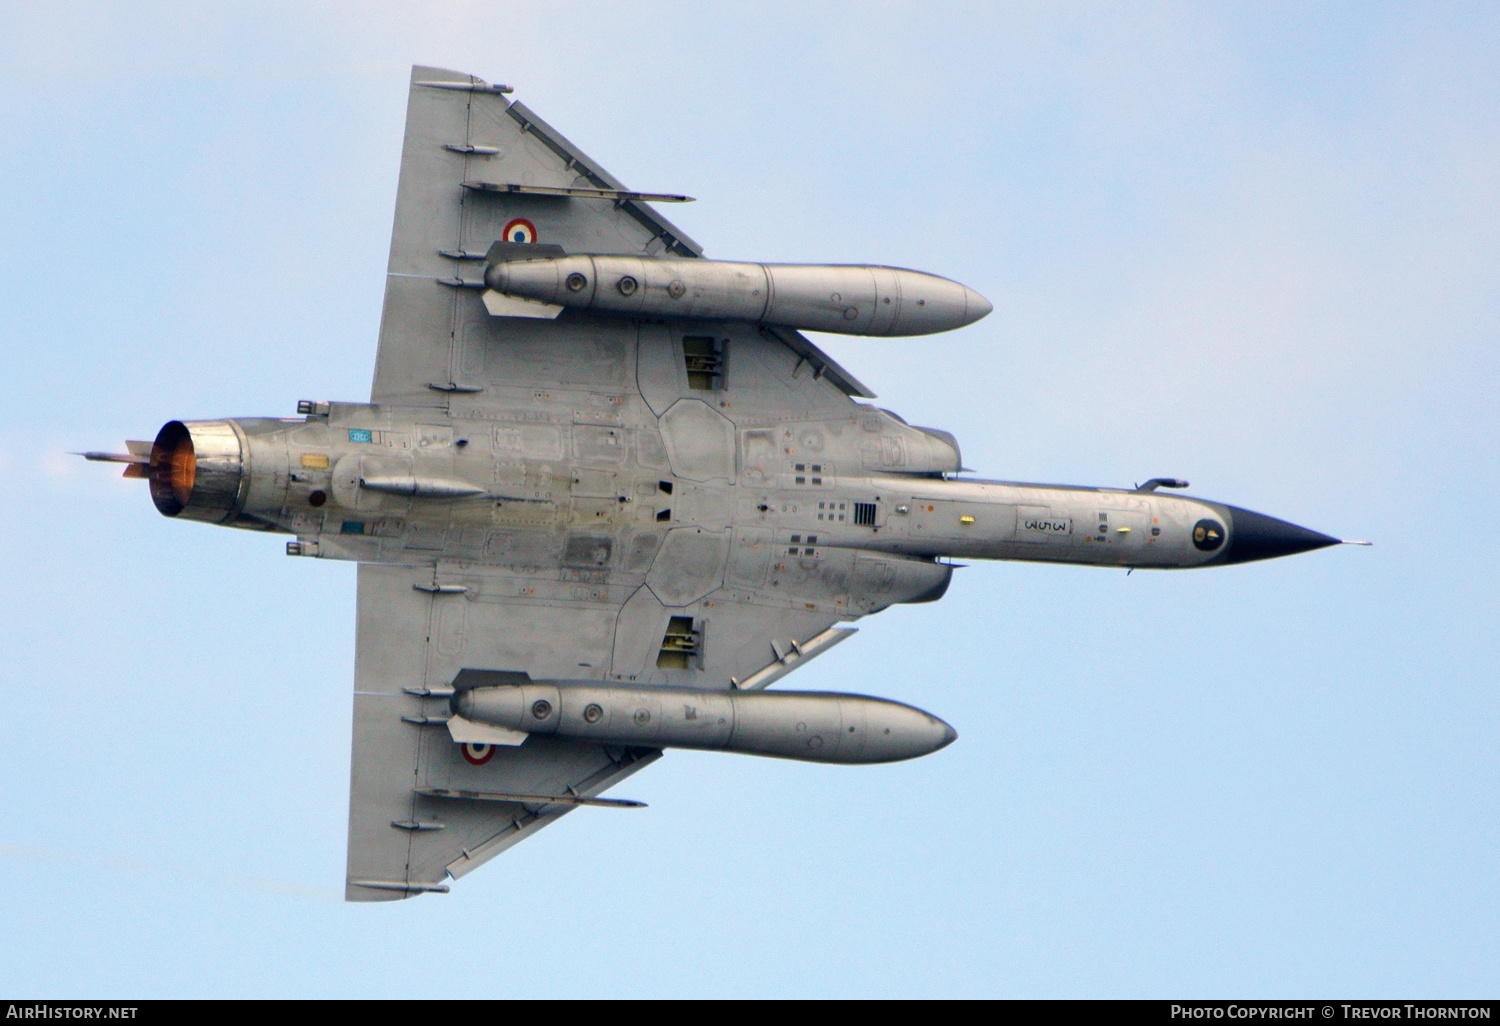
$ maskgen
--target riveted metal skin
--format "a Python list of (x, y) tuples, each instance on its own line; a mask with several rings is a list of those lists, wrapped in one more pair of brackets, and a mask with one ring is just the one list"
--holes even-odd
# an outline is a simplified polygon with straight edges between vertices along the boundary
[(898, 497), (882, 530), (864, 543), (870, 548), (917, 557), (992, 559), (1165, 569), (1190, 569), (1224, 562), (1225, 538), (1233, 536), (1232, 520), (1223, 505), (1187, 496), (1113, 489), (978, 480), (926, 481), (879, 478), (874, 480), (881, 493)]
[(662, 687), (603, 686), (586, 682), (535, 682), (522, 685), (471, 688), (456, 693), (449, 702), (455, 716), (509, 730), (636, 747), (679, 748), (732, 752), (820, 763), (867, 764), (900, 761), (930, 754), (953, 742), (958, 735), (950, 725), (926, 712), (898, 702), (855, 694), (775, 691), (746, 692)]
[[(943, 560), (955, 557), (1180, 570), (1266, 559), (1335, 544), (1338, 539), (1254, 512), (1178, 493), (934, 477), (932, 470), (951, 471), (960, 463), (952, 438), (930, 429), (911, 429), (883, 411), (873, 421), (885, 447), (897, 443), (913, 473), (832, 473), (835, 464), (850, 468), (864, 453), (862, 433), (818, 441), (829, 469), (756, 478), (743, 472), (724, 493), (728, 520), (707, 523), (677, 513), (663, 555), (643, 578), (669, 605), (707, 594), (724, 583), (719, 564), (731, 542), (723, 527), (765, 529), (772, 555), (820, 560), (818, 572), (801, 575), (803, 600), (831, 601), (863, 614), (896, 602), (929, 601), (942, 595), (952, 570)], [(426, 540), (434, 530), (501, 529), (575, 538), (567, 552), (588, 552), (597, 572), (619, 573), (615, 553), (628, 545), (631, 534), (658, 521), (656, 507), (627, 502), (646, 480), (655, 484), (663, 472), (642, 468), (634, 484), (610, 470), (600, 498), (617, 500), (607, 511), (577, 499), (570, 507), (556, 496), (588, 493), (600, 479), (591, 450), (580, 457), (513, 462), (490, 445), (456, 441), (462, 422), (439, 428), (432, 412), (418, 416), (384, 407), (331, 403), (331, 415), (280, 421), (268, 418), (168, 423), (160, 430), (148, 470), (153, 501), (164, 516), (269, 531), (287, 531), (316, 544), (304, 546), (304, 555), (401, 563), (432, 563), (446, 554), (488, 563), (492, 545), (469, 550), (433, 549)], [(676, 404), (661, 418), (633, 424), (637, 445), (661, 444), (676, 467), (681, 488), (735, 473), (737, 445), (731, 424), (694, 398)], [(860, 591), (872, 579), (854, 564), (880, 558), (893, 560), (880, 598)], [(683, 449), (704, 444), (704, 423), (722, 427), (717, 455)], [(572, 447), (610, 440), (609, 431), (579, 425)], [(826, 568), (853, 561), (831, 592)], [(661, 443), (640, 443), (641, 433), (660, 433)], [(862, 499), (867, 522), (851, 512)], [(520, 475), (501, 485), (499, 473)]]
[(487, 266), (484, 284), (499, 293), (574, 310), (629, 316), (656, 316), (735, 321), (862, 336), (916, 336), (952, 330), (976, 322), (993, 310), (991, 304), (976, 292), (952, 280), (917, 271), (873, 265), (788, 265), (596, 255), (573, 255), (546, 259), (500, 260)]

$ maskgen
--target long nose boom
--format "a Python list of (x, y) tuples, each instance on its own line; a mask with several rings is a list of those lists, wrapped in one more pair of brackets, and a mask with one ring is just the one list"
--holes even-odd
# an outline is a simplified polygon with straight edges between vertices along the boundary
[(1226, 564), (1247, 562), (1295, 554), (1343, 543), (1340, 539), (1278, 519), (1234, 506), (1224, 506), (1230, 518), (1229, 547), (1222, 560)]

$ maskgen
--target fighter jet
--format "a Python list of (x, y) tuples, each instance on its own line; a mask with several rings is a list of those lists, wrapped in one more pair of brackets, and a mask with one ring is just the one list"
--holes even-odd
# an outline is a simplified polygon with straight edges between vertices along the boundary
[(302, 401), (297, 417), (172, 421), (122, 454), (86, 453), (147, 481), (154, 506), (166, 517), (288, 535), (287, 555), (359, 562), (346, 899), (381, 901), (438, 891), (574, 808), (640, 805), (602, 794), (675, 746), (830, 763), (876, 763), (922, 756), (954, 741), (954, 728), (927, 712), (874, 696), (764, 690), (854, 633), (848, 623), (893, 605), (941, 599), (959, 557), (1164, 569), (1222, 566), (1336, 545), (1339, 539), (1240, 508), (1174, 493), (1188, 483), (1159, 477), (1131, 489), (1017, 483), (966, 478), (957, 439), (870, 404), (873, 394), (800, 332), (904, 337), (965, 328), (992, 311), (978, 292), (933, 274), (881, 266), (763, 264), (715, 261), (652, 206), (689, 197), (629, 190), (509, 92), (469, 74), (414, 67), (371, 402)]

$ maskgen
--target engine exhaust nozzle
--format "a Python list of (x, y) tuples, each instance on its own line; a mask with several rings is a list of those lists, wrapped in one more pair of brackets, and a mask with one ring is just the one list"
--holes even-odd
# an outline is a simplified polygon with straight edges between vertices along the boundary
[(172, 421), (163, 426), (152, 445), (147, 472), (152, 500), (158, 510), (165, 516), (219, 523), (229, 520), (243, 507), (248, 478), (245, 472), (247, 441), (241, 428), (231, 420), (214, 421)]

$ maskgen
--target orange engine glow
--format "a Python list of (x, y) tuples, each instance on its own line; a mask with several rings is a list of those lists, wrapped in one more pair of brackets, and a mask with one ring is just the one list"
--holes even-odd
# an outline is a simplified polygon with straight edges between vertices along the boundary
[(196, 461), (193, 446), (190, 438), (184, 438), (183, 443), (172, 451), (170, 459), (170, 478), (172, 490), (177, 500), (185, 505), (189, 500), (192, 492), (196, 470)]
[(152, 499), (159, 511), (168, 516), (176, 516), (187, 506), (191, 498), (196, 476), (196, 458), (192, 439), (188, 429), (180, 422), (172, 421), (162, 428), (153, 444), (148, 473)]

